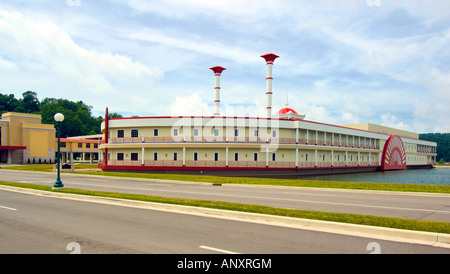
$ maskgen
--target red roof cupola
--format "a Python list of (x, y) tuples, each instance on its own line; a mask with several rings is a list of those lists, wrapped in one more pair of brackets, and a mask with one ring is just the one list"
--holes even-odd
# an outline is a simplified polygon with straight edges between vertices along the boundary
[(298, 114), (294, 109), (287, 107), (280, 109), (276, 114), (276, 115), (285, 114)]

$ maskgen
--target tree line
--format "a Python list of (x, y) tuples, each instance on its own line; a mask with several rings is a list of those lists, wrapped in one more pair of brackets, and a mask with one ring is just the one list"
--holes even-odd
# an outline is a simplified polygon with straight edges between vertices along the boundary
[(437, 142), (437, 156), (436, 158), (437, 162), (450, 162), (450, 133), (422, 133), (424, 134), (419, 134), (419, 139), (430, 141)]
[[(74, 102), (66, 99), (46, 98), (39, 100), (36, 92), (32, 91), (27, 91), (22, 94), (22, 98), (15, 98), (14, 94), (4, 94), (0, 93), (0, 113), (11, 112), (38, 114), (42, 115), (42, 123), (47, 124), (55, 124), (54, 118), (53, 118), (56, 113), (62, 113), (65, 117), (61, 127), (61, 137), (66, 137), (86, 135), (99, 134), (101, 133), (101, 123), (104, 119), (102, 116), (94, 117), (91, 112), (92, 106), (86, 104), (82, 101)], [(119, 114), (115, 113), (111, 113), (109, 117), (123, 117)]]

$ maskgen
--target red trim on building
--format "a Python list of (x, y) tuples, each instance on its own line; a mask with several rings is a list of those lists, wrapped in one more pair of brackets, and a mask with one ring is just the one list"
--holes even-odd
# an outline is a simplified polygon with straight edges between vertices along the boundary
[[(108, 107), (106, 107), (105, 114), (105, 141), (103, 141), (107, 144), (108, 144), (109, 134), (109, 119), (110, 121)], [(105, 148), (104, 158), (105, 160), (105, 164), (108, 165), (108, 148)]]
[(0, 149), (16, 150), (24, 150), (28, 148), (25, 146), (0, 146)]
[(98, 168), (105, 170), (125, 170), (146, 171), (150, 171), (155, 170), (159, 171), (163, 170), (174, 171), (211, 171), (240, 171), (277, 170), (310, 170), (331, 169), (329, 170), (338, 169), (344, 169), (367, 168), (379, 168), (379, 166), (354, 166), (332, 167), (310, 167), (294, 168), (260, 167), (191, 167), (181, 166), (177, 167), (161, 166), (142, 166), (110, 165), (100, 165), (99, 163)]
[[(60, 141), (64, 142), (66, 141), (70, 142), (68, 141), (79, 142), (98, 142), (101, 140), (93, 139), (80, 139), (64, 138), (60, 138)], [(55, 142), (56, 141), (59, 139), (55, 138)]]

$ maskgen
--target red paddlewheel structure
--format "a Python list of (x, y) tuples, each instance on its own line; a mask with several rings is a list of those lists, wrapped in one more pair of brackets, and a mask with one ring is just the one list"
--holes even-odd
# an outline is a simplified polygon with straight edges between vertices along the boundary
[(385, 144), (383, 151), (381, 162), (381, 170), (385, 171), (386, 170), (402, 170), (406, 169), (406, 155), (403, 142), (401, 138), (397, 135), (391, 135)]

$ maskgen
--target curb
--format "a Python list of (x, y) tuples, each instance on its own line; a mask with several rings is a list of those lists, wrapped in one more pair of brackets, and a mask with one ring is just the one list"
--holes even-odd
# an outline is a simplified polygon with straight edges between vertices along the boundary
[(271, 225), (325, 232), (380, 239), (401, 242), (415, 243), (446, 248), (450, 248), (450, 234), (431, 232), (416, 231), (400, 229), (370, 226), (326, 221), (278, 216), (216, 209), (177, 205), (112, 198), (65, 193), (52, 192), (23, 188), (0, 185), (0, 190), (10, 191), (34, 195), (57, 198), (121, 206), (178, 213), (217, 218)]

